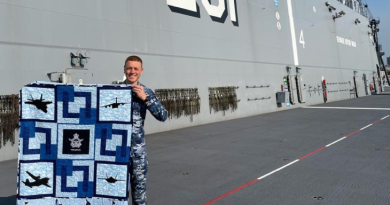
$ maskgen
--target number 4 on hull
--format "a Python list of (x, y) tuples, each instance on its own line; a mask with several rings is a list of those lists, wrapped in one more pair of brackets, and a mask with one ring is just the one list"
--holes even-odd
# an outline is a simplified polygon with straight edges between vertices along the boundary
[(305, 42), (304, 37), (303, 30), (301, 30), (299, 41), (299, 44), (300, 42), (303, 46), (304, 49), (305, 47)]

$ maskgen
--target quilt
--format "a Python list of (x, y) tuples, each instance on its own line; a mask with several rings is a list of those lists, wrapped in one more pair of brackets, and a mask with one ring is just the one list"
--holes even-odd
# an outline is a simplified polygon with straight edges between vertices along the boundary
[(17, 187), (17, 205), (24, 205), (128, 205), (129, 191), (129, 161), (132, 129), (131, 120), (131, 88), (127, 86), (114, 86), (92, 85), (87, 86), (59, 84), (39, 82), (23, 86), (20, 95), (20, 134)]

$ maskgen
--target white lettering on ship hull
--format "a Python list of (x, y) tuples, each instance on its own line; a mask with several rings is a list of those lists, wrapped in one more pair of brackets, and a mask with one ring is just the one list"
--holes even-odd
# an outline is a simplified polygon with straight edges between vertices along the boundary
[(337, 43), (343, 44), (344, 45), (353, 47), (357, 47), (357, 43), (356, 42), (349, 39), (344, 38), (342, 37), (336, 36)]
[(193, 12), (197, 12), (197, 5), (196, 0), (167, 0), (167, 4), (170, 6), (172, 6), (183, 9), (188, 10)]
[[(218, 5), (212, 5), (209, 0), (201, 0), (201, 2), (207, 12), (213, 20), (224, 24), (228, 11), (230, 14), (230, 18), (234, 25), (238, 27), (238, 21), (236, 1), (237, 0), (218, 0)], [(199, 8), (196, 0), (167, 0), (167, 4), (171, 9), (174, 13), (175, 12), (196, 17), (200, 17), (199, 12)], [(227, 1), (229, 2), (229, 10), (227, 7)]]

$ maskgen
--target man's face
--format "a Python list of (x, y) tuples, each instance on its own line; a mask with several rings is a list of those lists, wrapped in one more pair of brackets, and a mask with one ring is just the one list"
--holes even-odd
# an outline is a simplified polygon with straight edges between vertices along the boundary
[(143, 69), (141, 63), (142, 62), (134, 61), (127, 61), (124, 68), (124, 72), (126, 76), (126, 79), (127, 83), (133, 84), (137, 83), (138, 80), (142, 74)]

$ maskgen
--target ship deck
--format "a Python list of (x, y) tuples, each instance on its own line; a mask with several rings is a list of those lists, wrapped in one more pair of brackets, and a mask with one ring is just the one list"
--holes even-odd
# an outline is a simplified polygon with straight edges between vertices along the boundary
[[(154, 205), (210, 205), (265, 204), (269, 205), (294, 204), (388, 204), (390, 195), (389, 187), (390, 181), (390, 101), (390, 93), (377, 95), (266, 114), (161, 133), (146, 136), (148, 151), (149, 167), (147, 187), (148, 204)], [(0, 163), (0, 204), (15, 204), (16, 176), (16, 160)]]

